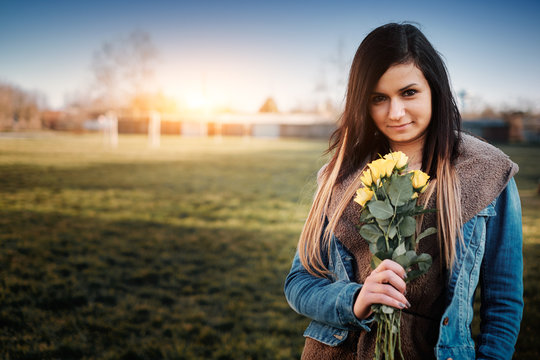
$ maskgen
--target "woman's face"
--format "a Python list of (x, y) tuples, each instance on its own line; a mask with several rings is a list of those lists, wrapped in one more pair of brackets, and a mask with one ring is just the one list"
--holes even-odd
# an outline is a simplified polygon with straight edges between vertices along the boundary
[(369, 112), (377, 127), (387, 138), (393, 148), (400, 145), (411, 145), (416, 144), (423, 146), (425, 135), (431, 119), (432, 110), (431, 101), (431, 89), (421, 70), (412, 63), (391, 66), (380, 78), (369, 100)]

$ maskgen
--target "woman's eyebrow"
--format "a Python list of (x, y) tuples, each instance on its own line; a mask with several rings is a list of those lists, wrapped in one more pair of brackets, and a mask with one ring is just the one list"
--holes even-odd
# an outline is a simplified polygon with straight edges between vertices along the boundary
[(401, 91), (402, 91), (410, 87), (417, 85), (417, 83), (412, 83), (398, 90)]
[[(398, 92), (404, 91), (405, 90), (413, 86), (419, 85), (416, 83), (412, 83), (410, 84), (409, 84), (404, 87), (399, 89)], [(374, 91), (370, 94), (373, 95), (385, 95), (385, 94), (381, 92)]]

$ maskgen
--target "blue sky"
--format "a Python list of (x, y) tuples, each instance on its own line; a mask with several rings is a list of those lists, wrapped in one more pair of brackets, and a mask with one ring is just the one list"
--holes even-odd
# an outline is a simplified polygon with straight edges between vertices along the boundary
[[(214, 104), (244, 111), (255, 111), (267, 96), (273, 96), (283, 111), (299, 106), (307, 107), (319, 100), (328, 97), (339, 103), (345, 91), (342, 81), (347, 75), (347, 68), (361, 40), (373, 28), (390, 21), (415, 21), (445, 58), (455, 91), (466, 90), (470, 95), (470, 106), (490, 105), (499, 108), (525, 105), (540, 110), (540, 71), (538, 67), (540, 56), (540, 1), (384, 1), (216, 1), (24, 1), (0, 1), (0, 80), (23, 88), (43, 92), (53, 107), (59, 107), (73, 94), (84, 95), (93, 79), (90, 67), (92, 56), (104, 41), (114, 41), (137, 29), (148, 32), (159, 52), (155, 82), (151, 86), (181, 101), (187, 101), (204, 93)], [(317, 84), (326, 84), (326, 91), (315, 91)]]

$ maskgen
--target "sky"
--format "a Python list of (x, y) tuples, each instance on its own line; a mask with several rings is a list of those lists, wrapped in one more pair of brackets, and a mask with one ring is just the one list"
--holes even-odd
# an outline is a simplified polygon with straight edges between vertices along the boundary
[(66, 101), (77, 96), (84, 97), (94, 80), (91, 64), (94, 53), (107, 41), (119, 41), (135, 30), (147, 32), (158, 52), (154, 70), (154, 80), (148, 84), (148, 89), (159, 90), (186, 106), (196, 106), (202, 99), (215, 107), (225, 107), (244, 112), (255, 112), (270, 95), (282, 111), (311, 107), (328, 99), (340, 105), (343, 101), (348, 68), (360, 42), (373, 28), (388, 22), (412, 21), (416, 23), (443, 57), (447, 65), (455, 93), (466, 91), (468, 108), (488, 106), (497, 109), (527, 107), (531, 110), (540, 111), (540, 20), (540, 1), (461, 1), (362, 1), (318, 1), (246, 1), (234, 0), (164, 1), (115, 1), (111, 0), (75, 1), (18, 1), (0, 0), (0, 81), (43, 94), (51, 108), (61, 108)]

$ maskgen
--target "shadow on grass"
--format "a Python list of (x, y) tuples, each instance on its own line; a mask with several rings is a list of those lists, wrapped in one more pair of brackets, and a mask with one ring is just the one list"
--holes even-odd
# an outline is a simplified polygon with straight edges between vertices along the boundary
[[(307, 183), (315, 184), (316, 171), (312, 161), (304, 163), (301, 156), (284, 161), (283, 155), (270, 154), (267, 158), (250, 155), (239, 155), (232, 159), (219, 156), (201, 162), (180, 160), (155, 162), (139, 161), (132, 163), (111, 163), (87, 164), (76, 167), (59, 167), (15, 164), (11, 165), (0, 165), (0, 193), (10, 194), (23, 191), (31, 191), (39, 188), (53, 194), (73, 190), (89, 191), (93, 190), (112, 191), (116, 190), (144, 192), (171, 197), (204, 193), (225, 194), (243, 199), (256, 196), (263, 201), (265, 195), (298, 203), (303, 189)], [(315, 189), (309, 189), (310, 197)]]
[(294, 251), (281, 233), (243, 231), (239, 229), (208, 230), (203, 228), (171, 226), (158, 223), (97, 221), (93, 219), (27, 212), (0, 212), (1, 241), (0, 254), (1, 293), (0, 322), (0, 351), (2, 358), (31, 359), (43, 358), (218, 359), (288, 359), (298, 357), (302, 343), (301, 334), (306, 322), (290, 310), (283, 296), (282, 287)]
[[(25, 212), (21, 213), (0, 213), (0, 225), (3, 229), (0, 253), (1, 292), (2, 296), (0, 315), (0, 345), (2, 358), (31, 359), (55, 358), (206, 359), (287, 359), (299, 357), (303, 341), (301, 335), (307, 321), (290, 311), (282, 294), (282, 286), (294, 249), (284, 244), (291, 242), (278, 232), (252, 232), (235, 229), (210, 230), (205, 228), (171, 226), (148, 222), (104, 222), (91, 219)], [(538, 345), (534, 335), (538, 333), (540, 294), (539, 244), (525, 245), (525, 310), (515, 359), (538, 359)], [(22, 235), (16, 230), (31, 228), (32, 234)]]
[(540, 332), (540, 264), (538, 260), (540, 257), (540, 244), (524, 244), (523, 253), (524, 251), (524, 296), (525, 304), (522, 323), (521, 324), (520, 335), (516, 347), (515, 359), (540, 359), (540, 345), (536, 337)]

